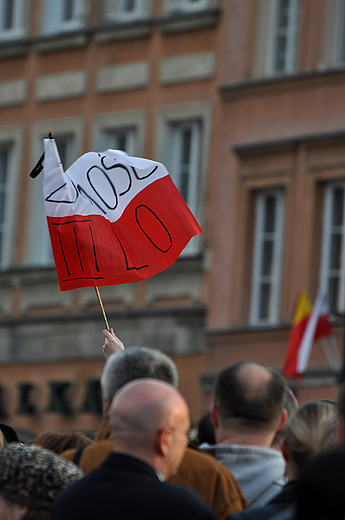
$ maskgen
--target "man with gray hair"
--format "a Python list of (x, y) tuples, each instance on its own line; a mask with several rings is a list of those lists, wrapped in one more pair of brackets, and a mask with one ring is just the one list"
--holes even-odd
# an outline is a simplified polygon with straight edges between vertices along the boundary
[[(80, 466), (85, 473), (100, 465), (106, 457), (112, 450), (112, 444), (110, 437), (108, 416), (112, 400), (119, 390), (127, 383), (136, 379), (147, 378), (157, 379), (168, 383), (177, 388), (178, 384), (178, 374), (175, 363), (161, 351), (145, 347), (135, 347), (124, 350), (123, 344), (117, 338), (107, 331), (103, 331), (106, 339), (103, 349), (108, 358), (101, 378), (103, 413), (104, 421), (97, 435), (95, 443), (85, 448), (82, 453), (79, 462)], [(240, 488), (230, 471), (210, 456), (192, 447), (188, 447), (182, 460), (178, 473), (170, 478), (171, 482), (184, 485), (197, 492), (215, 511), (219, 520), (224, 520), (228, 515), (241, 510), (245, 507), (245, 501)], [(67, 459), (76, 461), (77, 450), (71, 450), (61, 455)]]

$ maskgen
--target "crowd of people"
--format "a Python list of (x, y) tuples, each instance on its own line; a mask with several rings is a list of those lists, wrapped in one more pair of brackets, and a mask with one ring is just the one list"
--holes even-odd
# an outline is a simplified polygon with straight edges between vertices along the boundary
[(212, 407), (200, 421), (197, 437), (190, 440), (190, 419), (188, 405), (178, 390), (178, 373), (174, 362), (159, 350), (141, 347), (126, 349), (112, 331), (103, 331), (105, 338), (103, 349), (106, 361), (101, 379), (103, 422), (94, 439), (75, 431), (45, 431), (28, 444), (20, 443), (15, 431), (8, 425), (0, 424), (0, 520), (56, 520), (133, 519), (139, 517), (143, 519), (268, 520), (340, 520), (345, 518), (345, 385), (340, 388), (338, 402), (312, 401), (299, 404), (280, 373), (268, 366), (251, 360), (243, 360), (223, 368), (216, 377)]

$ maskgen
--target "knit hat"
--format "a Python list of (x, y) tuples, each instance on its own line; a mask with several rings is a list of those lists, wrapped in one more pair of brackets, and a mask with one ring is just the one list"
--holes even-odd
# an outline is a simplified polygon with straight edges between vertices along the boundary
[(7, 498), (14, 502), (40, 509), (50, 509), (55, 499), (60, 492), (69, 485), (82, 477), (83, 473), (79, 467), (72, 463), (60, 457), (52, 451), (45, 449), (38, 445), (22, 445), (17, 443), (13, 443), (0, 448), (0, 492), (4, 492)]

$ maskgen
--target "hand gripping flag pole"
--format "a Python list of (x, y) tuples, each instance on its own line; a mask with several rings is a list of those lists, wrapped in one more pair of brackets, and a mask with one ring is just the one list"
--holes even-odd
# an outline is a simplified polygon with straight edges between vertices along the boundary
[[(43, 187), (47, 219), (59, 284), (62, 291), (83, 287), (94, 287), (134, 282), (152, 277), (172, 265), (193, 236), (203, 232), (170, 177), (164, 165), (154, 161), (130, 156), (123, 151), (113, 150), (86, 153), (74, 162), (68, 170), (64, 171), (51, 130), (48, 139), (44, 139), (44, 183)], [(42, 157), (39, 162), (42, 167)]]

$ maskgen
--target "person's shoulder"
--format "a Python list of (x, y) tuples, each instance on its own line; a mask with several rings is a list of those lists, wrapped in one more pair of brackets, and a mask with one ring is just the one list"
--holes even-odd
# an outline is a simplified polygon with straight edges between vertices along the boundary
[(163, 482), (160, 488), (161, 492), (160, 494), (162, 499), (168, 503), (170, 502), (173, 508), (176, 506), (180, 510), (185, 512), (187, 516), (193, 514), (193, 518), (203, 518), (213, 520), (217, 517), (212, 510), (200, 497), (197, 493), (183, 486), (177, 484), (173, 484), (169, 482)]
[[(85, 474), (90, 472), (93, 469), (101, 464), (105, 459), (113, 450), (112, 442), (108, 439), (102, 441), (96, 442), (86, 447), (83, 452), (80, 460), (79, 465)], [(68, 460), (73, 461), (75, 455), (77, 450), (73, 449), (62, 453), (61, 456)]]
[(277, 515), (277, 519), (281, 513), (282, 514), (287, 509), (286, 506), (282, 506), (281, 504), (267, 504), (260, 507), (254, 507), (247, 510), (242, 511), (232, 514), (229, 518), (229, 520), (273, 520)]
[(197, 468), (201, 467), (204, 473), (208, 471), (212, 473), (212, 474), (216, 473), (232, 481), (236, 481), (231, 471), (222, 464), (209, 453), (204, 452), (198, 448), (192, 446), (188, 446), (184, 457), (182, 462), (190, 467), (194, 467)]

